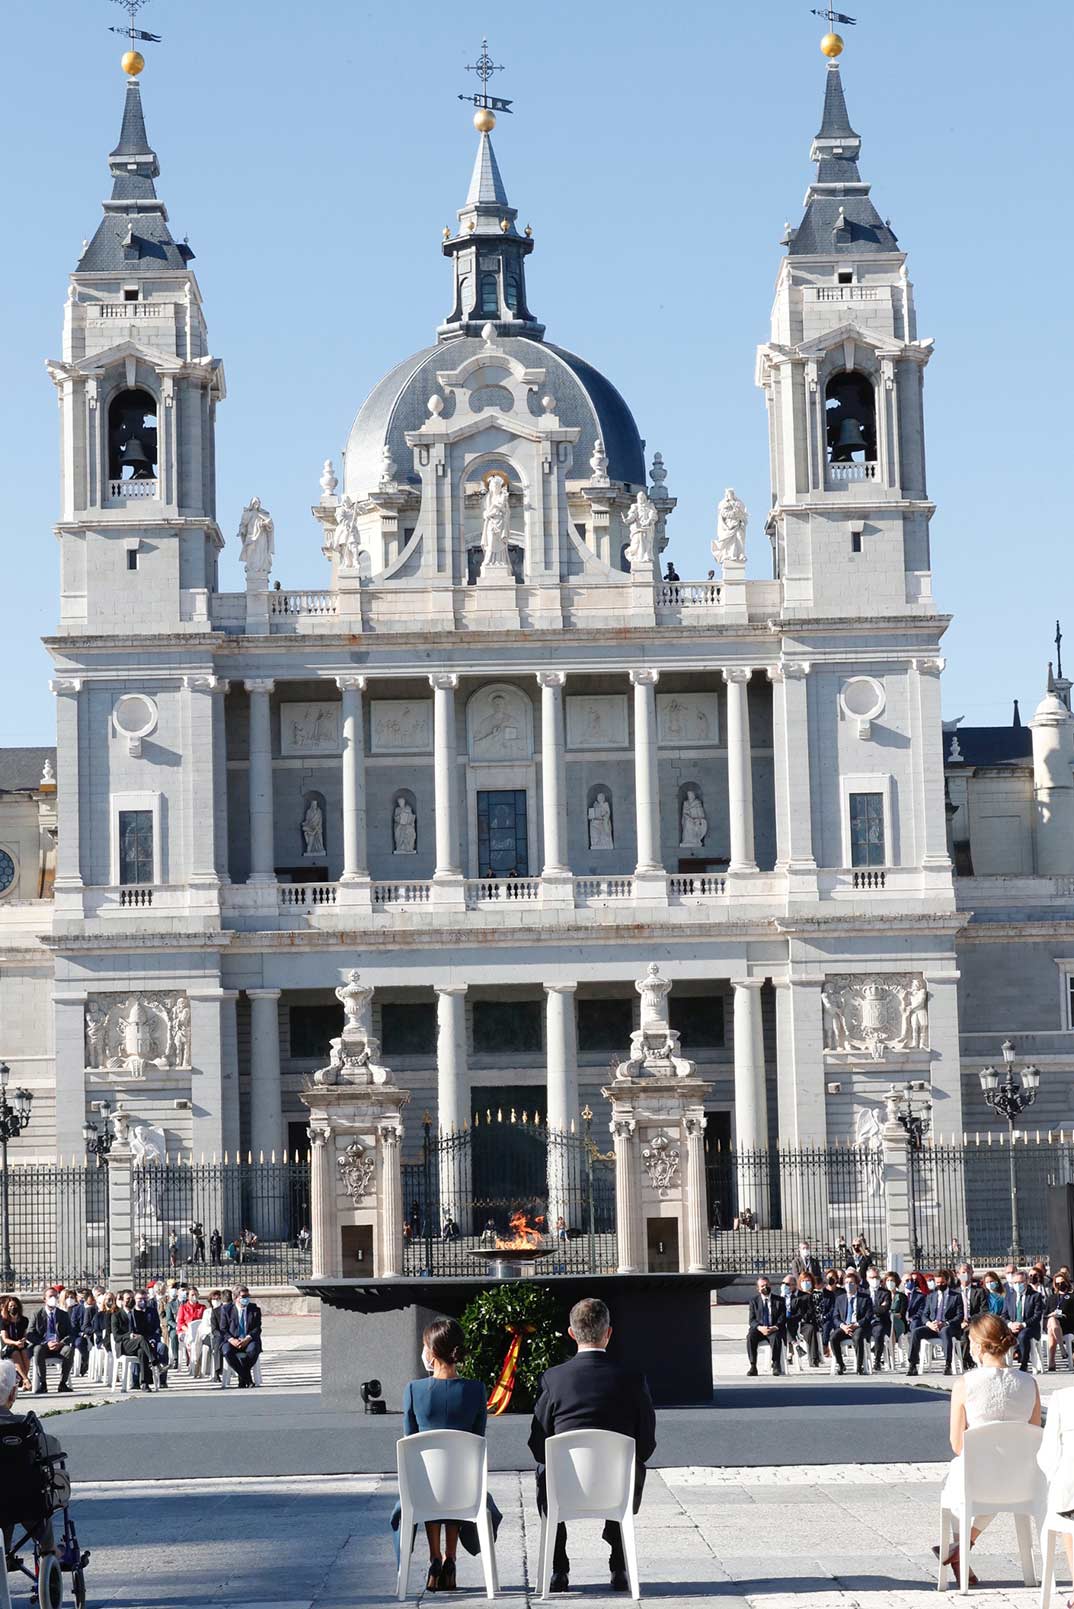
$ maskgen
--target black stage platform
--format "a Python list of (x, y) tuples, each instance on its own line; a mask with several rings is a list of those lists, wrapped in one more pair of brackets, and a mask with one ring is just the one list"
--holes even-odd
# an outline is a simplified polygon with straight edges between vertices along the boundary
[[(379, 1378), (389, 1410), (398, 1409), (405, 1384), (421, 1375), (421, 1335), (436, 1315), (459, 1316), (478, 1293), (504, 1281), (458, 1277), (380, 1280), (316, 1280), (299, 1283), (301, 1293), (319, 1298), (322, 1305), (322, 1400), (336, 1408), (361, 1411), (360, 1382)], [(647, 1274), (545, 1275), (535, 1281), (552, 1293), (560, 1305), (564, 1330), (571, 1305), (585, 1295), (597, 1296), (608, 1302), (614, 1331), (608, 1352), (625, 1365), (644, 1371), (657, 1406), (709, 1405), (713, 1391), (710, 1291), (729, 1282), (731, 1276), (718, 1274)]]

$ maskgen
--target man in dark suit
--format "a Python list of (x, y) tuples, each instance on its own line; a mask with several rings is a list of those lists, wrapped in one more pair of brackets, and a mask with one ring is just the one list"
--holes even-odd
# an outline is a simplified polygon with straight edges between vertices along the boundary
[(1024, 1269), (1015, 1269), (1010, 1277), (1005, 1295), (1003, 1316), (1015, 1337), (1014, 1350), (1018, 1358), (1020, 1368), (1024, 1371), (1028, 1370), (1032, 1343), (1041, 1337), (1044, 1312), (1044, 1298), (1041, 1292), (1032, 1288), (1028, 1283)]
[(954, 1337), (959, 1328), (960, 1307), (956, 1296), (948, 1288), (948, 1274), (941, 1270), (937, 1275), (928, 1277), (925, 1297), (915, 1311), (911, 1306), (910, 1319), (910, 1346), (908, 1376), (917, 1375), (920, 1349), (923, 1342), (931, 1345), (934, 1341), (943, 1341), (945, 1346), (945, 1375), (952, 1372), (951, 1358)]
[[(600, 1299), (584, 1298), (572, 1307), (568, 1333), (579, 1348), (574, 1358), (545, 1372), (541, 1380), (528, 1443), (537, 1463), (537, 1497), (539, 1513), (546, 1513), (544, 1455), (546, 1438), (575, 1429), (606, 1429), (633, 1438), (636, 1447), (634, 1513), (640, 1506), (647, 1461), (655, 1449), (655, 1412), (644, 1375), (622, 1367), (607, 1357), (606, 1349), (612, 1333), (609, 1310)], [(630, 1591), (619, 1524), (607, 1521), (603, 1534), (610, 1551), (609, 1565), (612, 1591)], [(569, 1560), (566, 1549), (566, 1525), (557, 1525), (550, 1590), (561, 1593), (569, 1590)]]
[(799, 1277), (805, 1275), (812, 1281), (814, 1291), (820, 1284), (823, 1276), (820, 1260), (813, 1251), (809, 1241), (803, 1237), (792, 1265), (794, 1274)]
[(987, 1294), (975, 1279), (972, 1265), (968, 1262), (962, 1262), (957, 1269), (957, 1284), (953, 1289), (959, 1305), (959, 1321), (955, 1334), (961, 1345), (963, 1371), (968, 1371), (975, 1366), (971, 1355), (969, 1341), (969, 1326), (973, 1319), (989, 1311)]
[(213, 1376), (215, 1381), (222, 1384), (223, 1378), (223, 1349), (233, 1310), (233, 1292), (229, 1289), (210, 1291), (210, 1341), (213, 1365)]
[(867, 1293), (862, 1293), (857, 1276), (848, 1268), (844, 1280), (843, 1290), (836, 1298), (834, 1306), (834, 1321), (830, 1342), (838, 1374), (846, 1373), (842, 1353), (843, 1344), (849, 1340), (854, 1345), (856, 1360), (856, 1372), (860, 1375), (865, 1372), (865, 1346), (871, 1335), (875, 1315), (872, 1301)]
[(150, 1303), (144, 1291), (137, 1291), (135, 1295), (134, 1305), (131, 1316), (134, 1333), (146, 1340), (154, 1360), (158, 1366), (158, 1384), (160, 1389), (167, 1388), (169, 1355), (167, 1346), (163, 1339), (159, 1315), (155, 1303)]
[(72, 1392), (69, 1379), (75, 1355), (74, 1339), (69, 1315), (59, 1304), (57, 1293), (50, 1289), (43, 1293), (43, 1304), (36, 1314), (28, 1330), (28, 1338), (38, 1381), (33, 1394), (47, 1394), (46, 1365), (52, 1362), (59, 1362), (61, 1372), (59, 1393)]
[(882, 1369), (885, 1344), (891, 1332), (892, 1293), (886, 1289), (875, 1263), (870, 1263), (866, 1271), (865, 1288), (873, 1308), (873, 1315), (870, 1325), (870, 1337), (873, 1347), (873, 1368), (878, 1372)]
[(73, 1346), (79, 1359), (78, 1373), (80, 1377), (87, 1373), (91, 1332), (95, 1315), (96, 1306), (92, 1291), (79, 1291), (74, 1302), (66, 1309), (71, 1325)]
[(239, 1388), (249, 1388), (254, 1384), (252, 1376), (254, 1366), (262, 1350), (261, 1331), (261, 1308), (251, 1301), (247, 1287), (241, 1287), (237, 1293), (237, 1299), (230, 1313), (226, 1330), (223, 1336), (226, 1362), (236, 1371)]
[(772, 1373), (779, 1375), (787, 1322), (786, 1306), (782, 1297), (772, 1292), (768, 1276), (760, 1276), (757, 1281), (757, 1293), (750, 1301), (747, 1337), (748, 1375), (757, 1376), (757, 1354), (760, 1343), (770, 1346)]

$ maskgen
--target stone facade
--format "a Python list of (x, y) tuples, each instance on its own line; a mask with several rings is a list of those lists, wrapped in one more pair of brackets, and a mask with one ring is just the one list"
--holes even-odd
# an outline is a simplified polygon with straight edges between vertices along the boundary
[[(216, 409), (227, 395), (186, 248), (170, 238), (136, 84), (128, 94), (105, 219), (71, 278), (59, 358), (48, 365), (61, 404), (60, 614), (51, 650), (57, 713), (55, 792), (19, 802), (41, 874), (0, 889), (4, 1055), (37, 1100), (17, 1157), (77, 1154), (89, 1106), (118, 1087), (130, 1116), (164, 1130), (169, 1153), (278, 1152), (309, 1144), (302, 1090), (341, 1030), (334, 988), (355, 963), (376, 993), (370, 1027), (401, 1086), (449, 1126), (506, 1100), (570, 1123), (638, 1025), (634, 980), (654, 958), (674, 985), (673, 1024), (697, 1073), (710, 1137), (754, 1144), (848, 1138), (903, 1069), (930, 1082), (941, 1132), (984, 1124), (972, 1068), (1002, 1034), (1036, 1029), (1069, 1071), (1074, 871), (1069, 712), (1041, 706), (1030, 767), (1000, 767), (987, 813), (984, 777), (967, 780), (940, 740), (941, 640), (948, 621), (932, 603), (922, 397), (931, 344), (918, 338), (906, 258), (867, 203), (837, 70), (830, 67), (804, 223), (790, 232), (757, 374), (767, 405), (774, 480), (770, 513), (752, 522), (734, 491), (713, 489), (715, 578), (660, 577), (674, 501), (660, 453), (647, 468), (635, 420), (611, 384), (545, 336), (528, 305), (524, 269), (534, 241), (518, 232), (487, 134), (482, 136), (470, 192), (443, 250), (452, 263), (454, 306), (434, 341), (381, 380), (357, 414), (340, 474), (326, 462), (312, 516), (309, 589), (279, 591), (272, 581), (273, 520), (256, 499), (241, 514), (246, 591), (221, 593), (214, 467)], [(972, 876), (951, 877), (951, 808), (1019, 821), (1019, 849), (990, 828), (1000, 866), (975, 853)], [(343, 1151), (324, 1176), (356, 1209), (364, 1156)], [(774, 578), (746, 580), (744, 554), (768, 539)], [(0, 849), (19, 835), (0, 791)], [(650, 1184), (671, 1165), (654, 1129)], [(973, 1027), (959, 1042), (959, 989)], [(1030, 925), (1039, 942), (1009, 954)]]

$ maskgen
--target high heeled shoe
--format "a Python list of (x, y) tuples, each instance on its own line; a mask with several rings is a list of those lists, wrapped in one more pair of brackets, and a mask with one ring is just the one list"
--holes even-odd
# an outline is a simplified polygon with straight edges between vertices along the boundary
[(456, 1562), (455, 1558), (445, 1558), (443, 1564), (440, 1576), (440, 1591), (457, 1591)]
[(428, 1569), (426, 1589), (429, 1593), (437, 1592), (440, 1588), (443, 1569), (443, 1561), (439, 1559), (430, 1560)]

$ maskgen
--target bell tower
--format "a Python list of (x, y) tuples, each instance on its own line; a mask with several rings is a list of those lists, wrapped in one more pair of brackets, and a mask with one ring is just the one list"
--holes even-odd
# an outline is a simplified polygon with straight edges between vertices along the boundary
[(757, 381), (765, 393), (769, 419), (773, 500), (767, 527), (787, 615), (894, 615), (932, 612), (929, 522), (934, 509), (926, 490), (922, 392), (932, 341), (918, 339), (912, 287), (896, 236), (877, 211), (858, 169), (861, 140), (849, 120), (837, 58), (843, 47), (838, 35), (828, 34), (822, 44), (827, 64), (821, 126), (810, 147), (817, 175), (806, 191), (804, 216), (797, 228), (787, 225), (771, 320), (771, 338), (758, 352)]
[(122, 628), (124, 633), (206, 629), (209, 594), (217, 588), (217, 554), (223, 543), (215, 520), (215, 408), (225, 394), (222, 364), (208, 352), (206, 327), (189, 244), (172, 239), (165, 205), (155, 192), (160, 166), (147, 136), (137, 75), (145, 63), (135, 50), (122, 57), (128, 79), (119, 141), (108, 157), (113, 186), (96, 233), (85, 245), (68, 287), (61, 358), (47, 365), (59, 395), (61, 435), (61, 632), (74, 634)]

